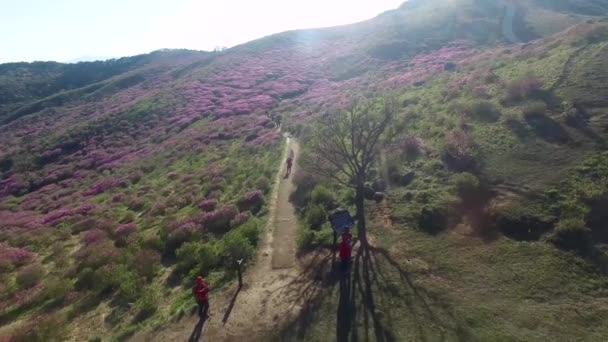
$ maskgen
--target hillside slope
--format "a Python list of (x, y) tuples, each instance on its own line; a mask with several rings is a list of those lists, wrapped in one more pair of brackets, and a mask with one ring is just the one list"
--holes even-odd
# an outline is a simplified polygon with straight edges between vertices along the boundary
[[(319, 114), (338, 109), (355, 97), (398, 93), (404, 105), (401, 115), (408, 124), (402, 139), (411, 136), (424, 140), (434, 158), (417, 164), (395, 165), (399, 172), (412, 167), (428, 181), (418, 194), (391, 194), (435, 205), (436, 188), (444, 189), (452, 174), (433, 171), (433, 164), (449, 163), (439, 153), (446, 140), (475, 141), (476, 174), (487, 183), (524, 190), (545, 191), (601, 150), (608, 129), (606, 116), (606, 24), (601, 21), (607, 6), (600, 1), (514, 1), (513, 33), (528, 44), (511, 46), (503, 31), (508, 3), (486, 0), (410, 1), (367, 22), (326, 29), (300, 30), (276, 34), (220, 52), (172, 50), (109, 61), (65, 65), (57, 63), (13, 63), (0, 65), (0, 323), (0, 335), (15, 333), (27, 335), (29, 326), (66, 325), (65, 334), (81, 339), (96, 336), (127, 336), (143, 326), (157, 326), (182, 315), (189, 307), (188, 281), (203, 268), (217, 286), (229, 282), (234, 273), (223, 257), (250, 257), (266, 212), (270, 182), (277, 168), (281, 141), (278, 125), (305, 136), (306, 123)], [(394, 217), (409, 225), (419, 217), (414, 206), (396, 201)], [(475, 115), (494, 105), (503, 115), (461, 123), (459, 115)], [(537, 220), (554, 223), (558, 218), (547, 203), (531, 197), (520, 201), (539, 205), (547, 215)], [(599, 196), (589, 208), (596, 226), (604, 223)], [(540, 82), (524, 85), (516, 82), (532, 79)], [(513, 99), (501, 96), (512, 88)], [(604, 236), (601, 230), (594, 229), (595, 236)], [(547, 177), (547, 167), (556, 171)]]

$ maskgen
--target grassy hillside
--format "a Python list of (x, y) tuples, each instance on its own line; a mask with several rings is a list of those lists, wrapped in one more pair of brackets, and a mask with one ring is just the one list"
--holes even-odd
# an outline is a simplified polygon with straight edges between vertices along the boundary
[[(330, 262), (321, 264), (312, 281), (321, 289), (298, 318), (275, 337), (279, 341), (372, 340), (377, 341), (424, 340), (473, 341), (502, 340), (516, 341), (577, 340), (602, 341), (608, 333), (606, 322), (607, 278), (606, 215), (602, 214), (608, 194), (608, 156), (605, 143), (608, 134), (605, 83), (608, 78), (603, 62), (608, 38), (608, 22), (584, 23), (553, 37), (516, 47), (500, 48), (460, 61), (454, 71), (440, 73), (423, 83), (396, 91), (402, 106), (398, 120), (404, 131), (394, 144), (385, 148), (385, 157), (379, 161), (376, 175), (385, 175), (389, 186), (385, 202), (370, 204), (372, 257), (369, 266), (360, 254), (355, 257), (351, 282), (336, 277)], [(306, 246), (330, 243), (328, 222), (314, 220), (316, 211), (352, 205), (347, 195), (323, 189), (336, 187), (330, 181), (300, 175), (298, 192)]]
[[(402, 105), (398, 119), (402, 129), (399, 143), (386, 149), (387, 162), (377, 169), (394, 183), (381, 215), (392, 223), (390, 233), (380, 226), (374, 228), (379, 249), (408, 250), (419, 259), (425, 281), (436, 281), (434, 306), (453, 305), (453, 312), (440, 313), (448, 327), (412, 321), (402, 327), (418, 328), (418, 334), (394, 324), (394, 336), (439, 337), (445, 331), (448, 337), (488, 339), (493, 330), (515, 340), (558, 335), (566, 330), (550, 331), (556, 320), (526, 320), (538, 312), (550, 318), (562, 311), (523, 303), (507, 312), (499, 312), (500, 305), (521, 298), (527, 285), (533, 300), (551, 301), (562, 277), (578, 279), (559, 293), (566, 307), (579, 297), (582, 313), (598, 324), (585, 335), (592, 339), (605, 333), (602, 307), (584, 302), (602, 296), (605, 233), (606, 161), (604, 140), (608, 131), (606, 78), (607, 23), (596, 16), (605, 7), (600, 1), (549, 2), (516, 1), (518, 36), (537, 41), (510, 46), (502, 33), (506, 4), (488, 0), (410, 1), (367, 22), (327, 29), (294, 31), (277, 34), (220, 52), (166, 51), (116, 60), (68, 65), (53, 63), (13, 63), (0, 66), (0, 336), (14, 335), (15, 340), (89, 339), (95, 337), (125, 339), (137, 330), (156, 327), (188, 313), (193, 304), (188, 288), (194, 275), (203, 271), (218, 288), (235, 277), (230, 259), (252, 256), (266, 212), (268, 192), (279, 163), (282, 142), (278, 125), (306, 138), (307, 124), (320, 114), (337, 110), (354, 97), (373, 97), (396, 93)], [(322, 226), (328, 190), (318, 189), (315, 196), (305, 184), (299, 209), (304, 222)], [(504, 287), (504, 297), (476, 306), (491, 290), (488, 284)], [(308, 241), (322, 242), (329, 237), (327, 225), (319, 231), (302, 233)], [(398, 253), (383, 262), (415, 273)], [(332, 324), (318, 323), (310, 333), (321, 341)], [(507, 265), (513, 260), (512, 273), (488, 272), (492, 263)], [(416, 177), (408, 187), (397, 186), (402, 176), (413, 171)], [(583, 329), (575, 318), (559, 329), (572, 328), (571, 337)], [(378, 291), (410, 298), (390, 284)], [(461, 286), (455, 282), (466, 275), (485, 277)], [(351, 193), (340, 190), (337, 201), (347, 206)], [(331, 297), (320, 308), (320, 320), (336, 298)], [(534, 270), (544, 270), (543, 280), (534, 280)], [(506, 283), (507, 273), (518, 277), (516, 283)], [(430, 310), (416, 302), (415, 311)], [(386, 307), (382, 320), (391, 318)], [(526, 323), (528, 330), (515, 330)]]

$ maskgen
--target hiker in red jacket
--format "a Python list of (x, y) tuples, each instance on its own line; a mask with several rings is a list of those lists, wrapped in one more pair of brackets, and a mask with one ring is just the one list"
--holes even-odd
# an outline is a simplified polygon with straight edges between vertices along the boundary
[(348, 243), (350, 246), (352, 239), (352, 235), (349, 230), (350, 229), (345, 229), (345, 230), (342, 235), (342, 241), (344, 241)]
[(341, 260), (341, 264), (343, 271), (347, 271), (350, 262), (351, 256), (351, 247), (349, 241), (343, 239), (340, 245), (339, 251), (339, 255)]
[(201, 318), (208, 317), (209, 303), (208, 299), (209, 287), (202, 276), (198, 276), (196, 279), (196, 284), (193, 289), (193, 293), (198, 304), (198, 313)]

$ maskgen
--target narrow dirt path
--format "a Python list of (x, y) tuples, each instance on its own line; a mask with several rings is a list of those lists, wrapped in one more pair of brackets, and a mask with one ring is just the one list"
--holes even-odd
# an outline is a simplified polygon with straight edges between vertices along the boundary
[[(159, 331), (134, 336), (133, 341), (250, 341), (262, 340), (276, 329), (299, 313), (298, 298), (301, 294), (294, 286), (302, 275), (299, 265), (296, 261), (296, 247), (297, 223), (294, 209), (289, 200), (289, 196), (293, 190), (292, 177), (285, 178), (285, 163), (283, 163), (277, 174), (269, 211), (268, 226), (265, 230), (254, 263), (243, 276), (244, 287), (239, 290), (235, 284), (218, 293), (212, 292), (210, 297), (211, 317), (202, 327), (196, 315), (188, 317)], [(299, 147), (294, 139), (288, 138), (283, 158), (285, 160), (289, 149), (293, 150), (297, 158)], [(197, 330), (202, 330), (201, 336), (193, 339), (191, 337), (197, 334)], [(296, 170), (296, 162), (291, 173)]]
[[(274, 229), (272, 248), (273, 251), (271, 264), (273, 269), (284, 269), (294, 267), (295, 262), (297, 227), (297, 220), (293, 206), (288, 199), (294, 190), (294, 185), (290, 178), (283, 177), (279, 184), (278, 197), (276, 201), (276, 214), (274, 218), (274, 225), (269, 230)], [(299, 146), (293, 141), (288, 142), (288, 149), (293, 150), (294, 154), (298, 156)], [(295, 164), (292, 168), (292, 175), (297, 167)]]

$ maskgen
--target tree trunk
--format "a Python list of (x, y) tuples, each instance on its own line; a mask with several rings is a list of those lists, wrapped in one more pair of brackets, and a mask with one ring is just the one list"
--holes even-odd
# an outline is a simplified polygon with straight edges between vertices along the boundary
[(365, 207), (364, 186), (364, 182), (358, 182), (356, 190), (356, 197), (355, 201), (356, 207), (356, 214), (358, 233), (358, 237), (361, 242), (361, 246), (366, 247), (367, 245), (366, 229), (365, 214)]

